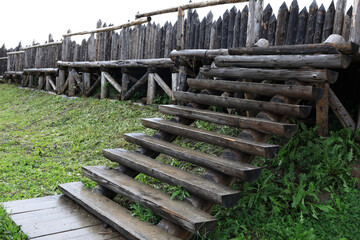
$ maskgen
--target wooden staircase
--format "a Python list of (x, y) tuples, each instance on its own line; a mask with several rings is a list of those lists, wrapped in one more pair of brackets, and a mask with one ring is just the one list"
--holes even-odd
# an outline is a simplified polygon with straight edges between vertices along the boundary
[[(281, 69), (278, 64), (259, 69), (248, 66), (244, 67), (233, 59), (229, 62), (225, 57), (216, 57), (215, 62), (218, 66), (201, 68), (199, 77), (186, 79), (190, 92), (174, 92), (175, 100), (188, 104), (186, 106), (174, 105), (159, 105), (159, 111), (174, 116), (171, 120), (156, 118), (142, 120), (142, 125), (159, 131), (153, 136), (136, 133), (123, 134), (128, 142), (141, 146), (136, 152), (120, 149), (104, 149), (103, 156), (120, 165), (120, 169), (111, 169), (103, 167), (82, 167), (84, 175), (98, 183), (102, 187), (136, 202), (151, 210), (164, 219), (156, 226), (142, 222), (131, 216), (130, 212), (104, 196), (84, 188), (81, 183), (67, 183), (59, 186), (61, 191), (129, 239), (188, 239), (191, 234), (208, 232), (216, 227), (216, 219), (208, 213), (214, 204), (219, 204), (227, 208), (235, 205), (242, 194), (230, 187), (236, 178), (244, 182), (255, 181), (260, 175), (262, 168), (249, 164), (255, 155), (270, 158), (276, 157), (280, 146), (266, 143), (271, 136), (290, 138), (297, 132), (297, 126), (284, 121), (288, 118), (307, 118), (313, 107), (300, 104), (301, 100), (318, 100), (325, 94), (321, 89), (311, 86), (315, 83), (336, 81), (337, 73), (326, 69), (302, 69), (303, 65), (290, 61), (281, 63)], [(192, 195), (184, 201), (173, 200), (165, 193), (133, 179), (139, 173), (143, 173), (174, 186), (180, 185)], [(222, 156), (216, 156), (177, 145), (171, 142), (178, 136), (223, 147), (225, 149)], [(209, 169), (202, 177), (169, 165), (155, 159), (160, 153), (184, 161)], [(243, 130), (238, 137), (230, 136), (190, 126), (196, 119), (222, 125), (237, 127)], [(249, 117), (211, 111), (209, 106), (214, 106), (251, 112), (255, 117)], [(330, 59), (335, 67), (342, 67), (343, 57), (333, 58)], [(253, 95), (251, 99), (237, 98), (239, 92)], [(252, 80), (248, 82), (237, 80), (243, 78)], [(223, 96), (222, 92), (228, 92), (230, 96)], [(265, 79), (274, 81), (260, 82)], [(270, 57), (263, 61), (271, 61)]]

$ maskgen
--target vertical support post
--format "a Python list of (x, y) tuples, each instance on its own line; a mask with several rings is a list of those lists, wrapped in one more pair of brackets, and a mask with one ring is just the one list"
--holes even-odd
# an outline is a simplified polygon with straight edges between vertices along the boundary
[(61, 69), (59, 71), (59, 75), (57, 79), (56, 80), (56, 85), (57, 93), (60, 94), (61, 90), (62, 89), (65, 82), (65, 70)]
[(145, 102), (149, 105), (154, 103), (153, 102), (155, 97), (156, 88), (156, 85), (154, 77), (154, 73), (149, 73), (148, 77), (148, 81), (147, 96), (147, 102)]
[(39, 76), (38, 88), (40, 91), (43, 87), (44, 83), (44, 76), (42, 75)]
[(82, 76), (83, 82), (83, 92), (84, 96), (87, 94), (91, 87), (91, 73), (83, 72)]
[(46, 91), (50, 91), (51, 89), (50, 80), (49, 82), (50, 77), (51, 76), (47, 75), (45, 77), (46, 84), (45, 85), (45, 89)]
[(351, 32), (350, 41), (351, 41), (357, 44), (360, 44), (360, 0), (354, 0), (353, 5), (354, 9), (353, 10), (352, 22), (351, 27)]
[(129, 84), (129, 76), (125, 71), (127, 70), (123, 69), (122, 70), (122, 84), (121, 99), (124, 100), (124, 96), (125, 96), (128, 90)]
[(247, 28), (247, 32), (246, 47), (250, 47), (251, 45), (255, 43), (255, 23), (256, 19), (255, 18), (256, 0), (249, 0), (249, 11)]
[(318, 87), (324, 90), (324, 94), (322, 98), (317, 102), (316, 107), (316, 124), (319, 125), (318, 132), (319, 136), (327, 136), (328, 134), (328, 123), (329, 103), (329, 83), (325, 82), (324, 83), (320, 83), (319, 82)]
[(22, 87), (26, 87), (25, 84), (26, 84), (27, 76), (28, 75), (22, 75), (21, 78), (22, 76), (21, 85)]
[(178, 10), (178, 17), (176, 29), (177, 29), (176, 38), (176, 50), (183, 50), (184, 48), (184, 11), (183, 9), (179, 7)]
[(102, 70), (101, 75), (101, 91), (100, 98), (103, 99), (108, 97), (108, 90), (107, 83), (104, 72)]
[(68, 81), (69, 79), (68, 86), (68, 96), (74, 96), (75, 94), (75, 89), (76, 87), (74, 78), (72, 69), (69, 69), (68, 74)]
[(34, 79), (33, 75), (29, 75), (29, 82), (28, 87), (31, 88), (32, 88), (34, 84), (33, 81), (34, 83)]
[(173, 73), (172, 74), (172, 91), (174, 92), (178, 90), (179, 86), (179, 73), (175, 73), (177, 72)]

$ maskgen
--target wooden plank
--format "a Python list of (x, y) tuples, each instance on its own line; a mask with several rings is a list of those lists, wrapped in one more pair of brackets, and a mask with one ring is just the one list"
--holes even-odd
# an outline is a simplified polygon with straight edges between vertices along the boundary
[(329, 88), (329, 94), (328, 98), (329, 104), (334, 113), (344, 128), (349, 128), (353, 131), (355, 131), (356, 125), (354, 121), (343, 105), (332, 90), (333, 89)]
[(129, 142), (139, 145), (142, 147), (150, 149), (161, 153), (166, 154), (172, 157), (208, 168), (221, 172), (227, 175), (233, 176), (247, 182), (255, 181), (259, 177), (261, 172), (261, 168), (247, 164), (232, 161), (212, 155), (176, 145), (168, 142), (164, 141), (139, 133), (134, 133), (130, 134), (124, 134), (124, 138)]
[(329, 95), (329, 84), (327, 83), (321, 83), (317, 85), (319, 86), (318, 87), (324, 90), (324, 94), (322, 98), (317, 102), (316, 107), (316, 124), (319, 125), (318, 132), (319, 136), (327, 136), (328, 134), (328, 119), (329, 103), (329, 99), (328, 101)]
[(156, 73), (154, 73), (154, 79), (165, 92), (173, 101), (174, 99), (172, 91), (160, 76)]
[(257, 94), (269, 96), (281, 95), (297, 99), (314, 100), (318, 100), (322, 97), (323, 93), (321, 89), (311, 86), (288, 85), (280, 84), (270, 84), (249, 82), (231, 81), (220, 80), (206, 79), (198, 79), (188, 78), (187, 82), (190, 88), (199, 89), (211, 89), (219, 91), (230, 92), (241, 92)]
[(308, 20), (306, 25), (306, 29), (305, 44), (312, 44), (314, 40), (315, 31), (317, 14), (318, 10), (318, 6), (316, 0), (314, 0), (309, 7), (309, 11)]
[(254, 111), (265, 111), (285, 116), (289, 116), (299, 118), (306, 118), (310, 114), (312, 106), (301, 105), (285, 104), (286, 103), (268, 102), (260, 101), (248, 99), (244, 99), (227, 97), (216, 96), (212, 95), (191, 93), (185, 92), (174, 92), (175, 100), (186, 102), (193, 102), (206, 105), (223, 107)]
[(212, 132), (192, 127), (162, 119), (142, 119), (143, 125), (147, 127), (160, 130), (181, 136), (208, 143), (238, 150), (247, 153), (271, 158), (277, 155), (279, 145), (278, 147), (277, 145), (259, 143), (225, 135)]
[(194, 233), (208, 231), (212, 230), (216, 225), (217, 220), (209, 214), (196, 208), (190, 204), (182, 201), (172, 200), (170, 196), (160, 190), (155, 189), (113, 169), (110, 169), (102, 167), (82, 167), (82, 170), (85, 176), (105, 187), (133, 201), (138, 202), (146, 208), (151, 209), (154, 213)]
[(322, 68), (339, 69), (343, 69), (348, 68), (351, 62), (351, 58), (340, 54), (323, 54), (319, 55), (269, 55), (237, 56), (217, 56), (214, 61), (217, 67), (233, 67), (266, 68), (298, 68), (305, 67)]
[(159, 106), (159, 110), (164, 113), (173, 115), (177, 115), (196, 120), (202, 120), (222, 125), (237, 127), (245, 129), (251, 129), (268, 134), (275, 135), (288, 138), (292, 137), (297, 131), (297, 126), (293, 124), (282, 123), (270, 121), (264, 119), (256, 118), (250, 118), (241, 116), (222, 113), (207, 110), (203, 110), (180, 106), (172, 105), (163, 105)]
[(148, 239), (159, 240), (164, 239), (168, 240), (173, 239), (179, 239), (170, 235), (161, 229), (155, 226), (145, 222), (143, 222), (131, 216), (131, 212), (123, 208), (114, 202), (100, 194), (92, 192), (86, 189), (82, 183), (79, 182), (75, 183), (59, 184), (59, 189), (64, 193), (82, 206), (118, 231), (129, 239)]
[(122, 89), (119, 83), (117, 83), (117, 82), (108, 72), (104, 71), (102, 73), (104, 77), (121, 95)]
[(166, 164), (159, 161), (135, 152), (128, 151), (123, 149), (103, 149), (103, 155), (110, 160), (158, 179), (172, 185), (180, 185), (189, 192), (195, 195), (222, 205), (229, 208), (238, 202), (240, 196), (239, 192), (199, 176)]
[(237, 78), (242, 78), (258, 80), (265, 80), (263, 79), (278, 81), (286, 81), (291, 79), (308, 82), (322, 82), (327, 81), (331, 83), (335, 83), (338, 77), (338, 72), (325, 69), (316, 69), (312, 70), (302, 69), (294, 69), (290, 70), (286, 69), (270, 69), (248, 68), (211, 68), (213, 69), (205, 68), (200, 68), (200, 72), (205, 76), (213, 77), (232, 78), (239, 79)]
[(333, 31), (334, 21), (335, 13), (335, 9), (334, 2), (332, 1), (325, 15), (324, 25), (322, 37), (322, 42), (323, 42), (331, 35)]
[(103, 224), (99, 224), (99, 225), (87, 227), (70, 231), (63, 232), (45, 236), (36, 238), (31, 238), (34, 240), (62, 240), (66, 239), (77, 240), (85, 239), (98, 240), (125, 240), (125, 238), (121, 237), (119, 233), (110, 228), (105, 228), (107, 227)]
[(313, 43), (320, 43), (322, 42), (322, 38), (324, 23), (326, 11), (324, 6), (322, 3), (321, 5), (317, 12), (316, 21), (314, 37)]

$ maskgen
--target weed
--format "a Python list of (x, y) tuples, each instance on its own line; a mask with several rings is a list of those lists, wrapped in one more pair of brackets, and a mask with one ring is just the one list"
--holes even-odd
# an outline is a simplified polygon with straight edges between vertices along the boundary
[(149, 223), (155, 224), (159, 223), (161, 219), (161, 218), (154, 213), (150, 210), (144, 207), (139, 203), (135, 203), (130, 205), (130, 208), (132, 212), (132, 216), (139, 218), (142, 221), (151, 222)]

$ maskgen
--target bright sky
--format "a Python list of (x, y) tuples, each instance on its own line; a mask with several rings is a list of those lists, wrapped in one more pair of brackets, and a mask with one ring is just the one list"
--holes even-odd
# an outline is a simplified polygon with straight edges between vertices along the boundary
[[(125, 23), (129, 20), (134, 20), (137, 12), (146, 12), (186, 4), (190, 0), (132, 0), (128, 1), (110, 0), (63, 0), (59, 1), (39, 0), (3, 0), (0, 6), (1, 10), (0, 21), (0, 47), (4, 42), (7, 48), (16, 47), (20, 40), (23, 46), (30, 45), (34, 39), (37, 42), (44, 43), (47, 41), (49, 33), (52, 33), (55, 41), (60, 40), (69, 28), (73, 32), (89, 30), (95, 29), (97, 21), (101, 19), (103, 23), (118, 25)], [(226, 9), (230, 9), (234, 4), (222, 5), (224, 6), (202, 8), (197, 10), (200, 18), (204, 17), (211, 9), (215, 19), (222, 15)], [(177, 18), (176, 12), (164, 15), (152, 17), (154, 22), (162, 24), (166, 21), (175, 22)], [(264, 8), (269, 2), (276, 14), (279, 7), (283, 1), (273, 0), (264, 0)], [(298, 0), (300, 9), (311, 4), (312, 0)], [(332, 0), (318, 0), (318, 5), (324, 4), (326, 9)], [(239, 9), (242, 9), (246, 3), (239, 3), (234, 5)], [(289, 8), (292, 0), (285, 0)], [(348, 0), (348, 6), (354, 1)], [(204, 0), (191, 0), (197, 2)], [(81, 36), (83, 38), (88, 36)]]

